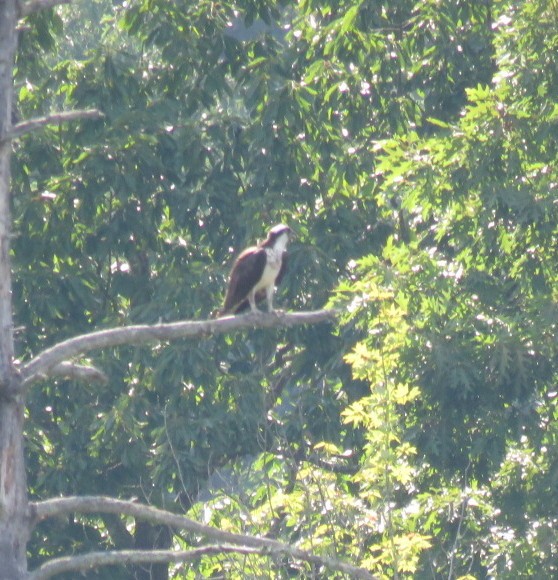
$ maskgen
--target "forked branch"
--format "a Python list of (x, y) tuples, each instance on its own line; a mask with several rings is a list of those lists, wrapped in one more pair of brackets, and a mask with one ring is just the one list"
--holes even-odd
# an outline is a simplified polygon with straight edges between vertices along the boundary
[(138, 345), (187, 338), (196, 338), (211, 335), (222, 334), (241, 329), (283, 327), (319, 323), (334, 319), (337, 313), (331, 309), (291, 313), (276, 312), (272, 314), (250, 314), (206, 320), (131, 326), (114, 328), (90, 333), (72, 338), (57, 344), (42, 352), (20, 368), (21, 387), (26, 386), (51, 374), (51, 370), (61, 363), (95, 350), (125, 345)]
[(205, 552), (210, 554), (236, 551), (245, 553), (250, 551), (262, 554), (279, 554), (341, 572), (352, 578), (374, 580), (373, 576), (366, 570), (345, 563), (330, 557), (322, 557), (275, 540), (228, 532), (202, 524), (187, 517), (133, 502), (100, 496), (57, 498), (31, 504), (31, 520), (33, 524), (45, 519), (76, 513), (109, 513), (129, 516), (187, 531), (222, 544), (209, 546), (202, 549), (183, 552), (165, 551), (143, 552), (145, 558), (137, 551), (114, 552), (103, 554), (92, 554), (56, 559), (42, 566), (29, 576), (33, 580), (45, 580), (56, 573), (72, 571), (77, 572), (108, 564), (124, 564), (132, 562), (179, 562), (191, 560), (194, 554), (201, 555)]

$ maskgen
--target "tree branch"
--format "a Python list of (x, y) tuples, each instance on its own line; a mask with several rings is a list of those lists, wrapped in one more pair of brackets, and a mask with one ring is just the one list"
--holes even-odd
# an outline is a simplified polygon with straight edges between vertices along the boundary
[(54, 113), (46, 116), (32, 119), (18, 123), (12, 127), (5, 140), (12, 140), (20, 137), (26, 134), (49, 125), (58, 124), (80, 119), (96, 119), (101, 118), (105, 115), (100, 111), (96, 109), (88, 109)]
[(28, 385), (44, 376), (49, 376), (51, 369), (60, 363), (94, 350), (124, 345), (137, 345), (186, 338), (193, 338), (211, 335), (222, 334), (239, 329), (285, 327), (323, 322), (334, 319), (337, 313), (332, 310), (313, 311), (290, 313), (276, 312), (272, 314), (261, 313), (232, 316), (211, 320), (189, 321), (151, 325), (139, 325), (107, 329), (71, 338), (46, 349), (20, 368), (21, 383), (22, 387)]
[(106, 374), (102, 371), (93, 366), (75, 364), (75, 363), (65, 361), (58, 364), (51, 368), (48, 373), (48, 377), (53, 377), (68, 378), (76, 380), (83, 380), (91, 383), (96, 382), (103, 384), (107, 384), (108, 378)]
[(212, 545), (185, 551), (161, 550), (129, 550), (102, 552), (93, 552), (82, 555), (57, 558), (47, 562), (29, 574), (29, 580), (46, 580), (56, 575), (69, 572), (84, 572), (104, 566), (115, 565), (123, 565), (149, 563), (181, 563), (193, 561), (201, 557), (230, 553), (253, 554), (266, 554), (266, 550), (236, 546), (222, 545)]
[[(189, 518), (142, 504), (100, 496), (57, 498), (30, 504), (31, 525), (48, 518), (75, 513), (106, 513), (121, 514), (180, 529), (226, 544), (244, 548), (251, 548), (262, 554), (277, 554), (286, 555), (294, 559), (311, 563), (344, 573), (351, 577), (359, 579), (374, 580), (373, 576), (367, 571), (329, 557), (322, 557), (278, 541), (269, 539), (228, 532), (202, 524)], [(123, 564), (130, 561), (121, 554), (118, 561)], [(37, 580), (50, 576), (32, 576), (32, 580)], [(156, 562), (152, 558), (144, 561)], [(174, 561), (169, 558), (162, 561)], [(44, 569), (45, 564), (36, 573)], [(76, 570), (84, 568), (72, 568)], [(168, 554), (175, 552), (164, 552)]]
[(72, 1), (70, 0), (29, 0), (25, 1), (21, 1), (19, 8), (19, 19), (39, 11), (57, 6), (57, 5), (68, 4)]

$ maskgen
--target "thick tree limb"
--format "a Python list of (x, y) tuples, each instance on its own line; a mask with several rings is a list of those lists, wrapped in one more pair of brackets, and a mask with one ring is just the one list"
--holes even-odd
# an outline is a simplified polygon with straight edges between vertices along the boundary
[(101, 111), (94, 109), (88, 109), (86, 110), (79, 110), (55, 113), (42, 117), (32, 119), (18, 123), (12, 127), (5, 140), (12, 140), (49, 125), (57, 124), (82, 119), (97, 119), (104, 116)]
[[(223, 531), (200, 523), (187, 517), (137, 503), (100, 496), (86, 496), (80, 497), (57, 498), (30, 504), (32, 525), (47, 518), (76, 513), (109, 513), (126, 515), (190, 532), (218, 542), (238, 547), (252, 549), (262, 554), (277, 554), (288, 556), (294, 559), (311, 563), (344, 573), (353, 578), (371, 580), (375, 579), (369, 572), (329, 557), (321, 557), (279, 541)], [(38, 575), (48, 565), (46, 564), (30, 576), (34, 580), (48, 578), (52, 575)], [(119, 563), (132, 562), (121, 554), (132, 554), (133, 550), (120, 553)], [(181, 560), (173, 560), (169, 558), (162, 560), (141, 560), (153, 562), (187, 561), (188, 558)], [(69, 559), (81, 558), (86, 561), (87, 556), (69, 557)], [(168, 556), (174, 552), (160, 551)], [(72, 568), (72, 570), (83, 570), (88, 568)], [(67, 561), (68, 557), (60, 560)]]
[(69, 4), (72, 0), (26, 0), (28, 1), (21, 0), (20, 3), (18, 16), (21, 18), (42, 10), (54, 7), (58, 5)]
[(137, 345), (186, 338), (193, 338), (227, 333), (238, 329), (284, 327), (322, 322), (334, 319), (337, 313), (332, 310), (313, 311), (290, 313), (276, 312), (272, 314), (249, 314), (238, 316), (231, 316), (212, 320), (188, 321), (150, 325), (139, 325), (107, 329), (75, 337), (57, 344), (42, 352), (20, 368), (21, 386), (26, 386), (45, 376), (49, 376), (52, 369), (61, 363), (94, 350), (124, 345)]

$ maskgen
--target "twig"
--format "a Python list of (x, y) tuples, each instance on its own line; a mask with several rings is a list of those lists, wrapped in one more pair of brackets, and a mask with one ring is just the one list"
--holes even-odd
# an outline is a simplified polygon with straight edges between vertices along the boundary
[(462, 535), (461, 531), (463, 522), (465, 518), (465, 514), (467, 506), (468, 501), (468, 497), (463, 497), (461, 503), (458, 524), (453, 545), (450, 554), (449, 568), (448, 575), (448, 580), (452, 580), (454, 577), (454, 572), (455, 560), (457, 552)]
[(454, 575), (454, 571), (455, 559), (462, 536), (462, 527), (464, 520), (469, 498), (466, 494), (468, 475), (469, 470), (471, 466), (470, 460), (465, 469), (464, 475), (463, 494), (463, 498), (461, 502), (459, 519), (454, 542), (451, 549), (449, 567), (448, 580), (452, 579)]
[[(373, 576), (366, 570), (345, 563), (330, 557), (322, 557), (278, 541), (274, 540), (229, 532), (205, 525), (186, 517), (152, 507), (128, 501), (99, 496), (57, 498), (30, 504), (30, 520), (32, 525), (51, 517), (55, 517), (72, 513), (115, 513), (129, 516), (187, 531), (210, 539), (217, 542), (254, 549), (263, 554), (279, 554), (286, 555), (294, 559), (311, 563), (344, 573), (353, 578), (369, 580), (374, 580)], [(48, 576), (30, 576), (34, 580), (48, 578)], [(127, 559), (121, 556), (120, 563), (127, 563)]]
[(101, 111), (94, 109), (88, 109), (54, 113), (46, 116), (32, 119), (18, 123), (12, 127), (5, 140), (11, 140), (16, 139), (24, 135), (49, 125), (58, 124), (80, 119), (96, 119), (101, 118), (105, 115)]
[(165, 432), (171, 453), (175, 462), (179, 477), (182, 487), (182, 489), (191, 505), (191, 498), (184, 480), (180, 462), (174, 448), (170, 434), (168, 430), (167, 417), (167, 413), (168, 401), (164, 408), (163, 416), (164, 420), (164, 424)]
[(226, 317), (212, 320), (186, 321), (165, 324), (129, 326), (98, 331), (72, 338), (57, 344), (42, 352), (20, 368), (21, 387), (26, 386), (46, 375), (49, 375), (50, 370), (60, 363), (94, 350), (124, 345), (137, 345), (172, 340), (222, 334), (240, 329), (286, 327), (330, 321), (337, 315), (334, 310), (319, 310), (293, 313), (253, 314)]

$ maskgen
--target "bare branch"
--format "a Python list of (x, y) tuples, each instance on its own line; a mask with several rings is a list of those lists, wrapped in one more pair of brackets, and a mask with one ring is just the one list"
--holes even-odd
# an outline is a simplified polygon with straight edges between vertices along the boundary
[(19, 17), (22, 18), (29, 15), (39, 11), (54, 7), (58, 5), (69, 4), (72, 0), (28, 0), (26, 1), (21, 1), (19, 9)]
[(228, 553), (255, 554), (266, 554), (265, 550), (238, 546), (218, 545), (212, 545), (185, 551), (159, 550), (129, 550), (102, 552), (94, 552), (82, 555), (57, 558), (47, 562), (29, 574), (29, 580), (46, 580), (56, 575), (69, 572), (84, 572), (104, 566), (113, 565), (123, 565), (149, 563), (182, 563), (192, 561), (204, 556), (209, 556)]
[[(375, 579), (368, 571), (347, 564), (333, 558), (317, 556), (306, 551), (275, 540), (233, 533), (205, 525), (186, 517), (152, 507), (128, 501), (99, 496), (57, 498), (30, 504), (31, 520), (33, 524), (48, 518), (75, 513), (109, 513), (125, 515), (187, 531), (210, 539), (217, 542), (255, 549), (262, 553), (279, 554), (286, 555), (296, 560), (304, 561), (342, 572), (353, 578), (371, 580)], [(123, 563), (127, 560), (123, 558), (119, 561)], [(34, 580), (43, 576), (37, 576)]]
[(128, 326), (103, 330), (75, 337), (59, 343), (40, 353), (30, 361), (21, 367), (20, 372), (23, 387), (45, 376), (49, 374), (50, 370), (60, 363), (94, 350), (123, 345), (137, 345), (186, 338), (193, 338), (221, 334), (241, 329), (283, 327), (323, 322), (334, 319), (337, 313), (333, 309), (292, 313), (276, 312), (272, 314), (254, 313), (238, 316), (230, 316), (213, 320), (185, 321), (164, 324)]
[(12, 140), (20, 137), (28, 133), (49, 125), (58, 124), (80, 119), (98, 119), (104, 116), (102, 112), (96, 109), (88, 109), (54, 113), (53, 114), (28, 120), (17, 124), (12, 127), (5, 139)]
[(60, 363), (49, 369), (48, 374), (49, 377), (55, 377), (68, 378), (76, 380), (83, 380), (89, 382), (95, 382), (105, 384), (108, 382), (108, 376), (102, 371), (93, 366), (75, 364), (75, 363), (65, 361)]

